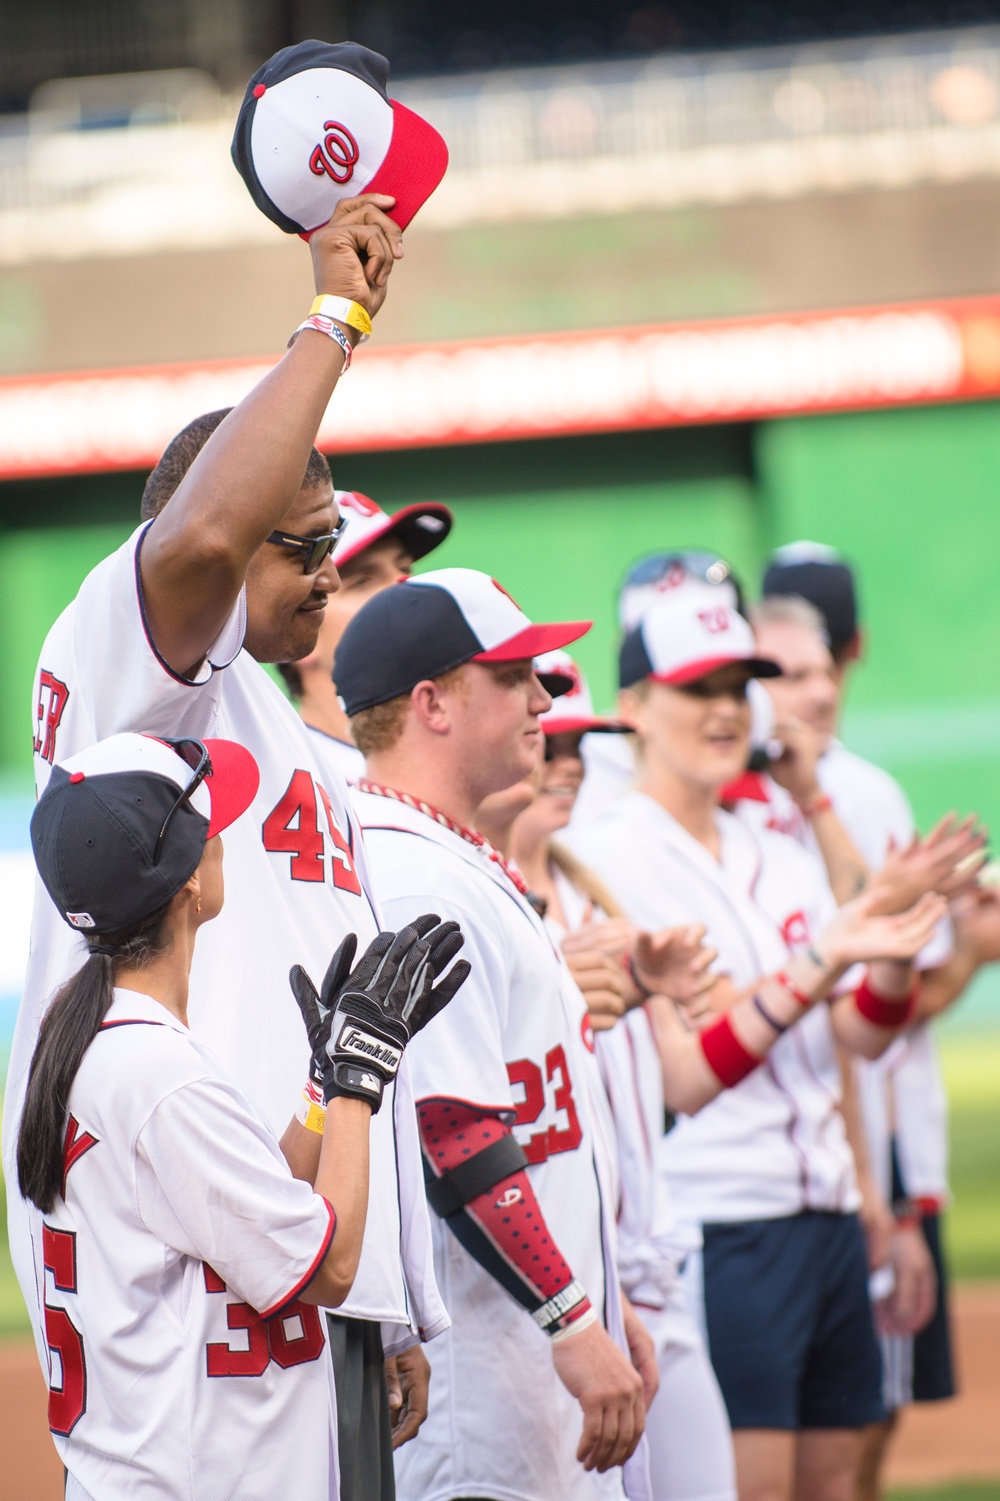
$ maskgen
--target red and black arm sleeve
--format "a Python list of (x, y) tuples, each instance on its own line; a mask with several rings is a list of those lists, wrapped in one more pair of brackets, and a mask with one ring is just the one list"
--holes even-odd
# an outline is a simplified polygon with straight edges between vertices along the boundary
[(550, 1335), (559, 1334), (591, 1310), (590, 1302), (552, 1237), (524, 1166), (527, 1160), (498, 1114), (464, 1102), (435, 1098), (421, 1100), (418, 1107), (427, 1198), (465, 1249)]

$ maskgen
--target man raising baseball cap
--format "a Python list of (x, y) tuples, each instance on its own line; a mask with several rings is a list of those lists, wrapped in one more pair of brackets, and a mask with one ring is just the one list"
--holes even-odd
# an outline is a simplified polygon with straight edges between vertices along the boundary
[(348, 719), (340, 705), (333, 677), (334, 653), (346, 627), (368, 600), (385, 588), (409, 578), (414, 564), (438, 547), (448, 537), (454, 520), (447, 506), (434, 501), (409, 505), (390, 515), (365, 495), (354, 491), (335, 491), (335, 499), (345, 528), (332, 556), (341, 582), (329, 599), (315, 650), (297, 662), (280, 664), (279, 670), (316, 746), (317, 755), (352, 783), (364, 772), (364, 759), (351, 738)]

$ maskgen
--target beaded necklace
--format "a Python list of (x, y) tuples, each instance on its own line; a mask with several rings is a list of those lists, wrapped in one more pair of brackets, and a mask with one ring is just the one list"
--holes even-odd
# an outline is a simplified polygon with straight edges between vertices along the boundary
[(521, 895), (527, 897), (528, 893), (526, 884), (515, 863), (507, 861), (495, 847), (479, 833), (462, 825), (434, 806), (405, 792), (389, 787), (374, 783), (367, 779), (361, 779), (353, 785), (358, 791), (398, 801), (429, 817), (480, 851), (500, 868)]

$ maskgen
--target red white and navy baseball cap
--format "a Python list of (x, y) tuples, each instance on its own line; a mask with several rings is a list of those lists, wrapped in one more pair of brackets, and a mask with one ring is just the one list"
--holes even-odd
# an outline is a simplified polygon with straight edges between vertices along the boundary
[(646, 610), (662, 596), (692, 585), (707, 584), (721, 591), (721, 597), (740, 612), (745, 613), (742, 591), (729, 563), (720, 554), (704, 549), (684, 549), (646, 555), (631, 566), (619, 589), (618, 602), (619, 623), (623, 630), (630, 631), (636, 627)]
[(142, 734), (122, 733), (101, 741), (55, 766), (31, 819), (31, 842), (39, 874), (63, 919), (78, 931), (96, 934), (127, 929), (166, 904), (177, 893), (199, 865), (207, 840), (227, 828), (250, 806), (259, 786), (259, 767), (250, 752), (235, 742), (217, 739), (168, 741)]
[(488, 663), (529, 659), (578, 639), (591, 627), (592, 621), (532, 623), (502, 586), (487, 574), (467, 568), (446, 568), (421, 574), (373, 596), (349, 623), (336, 649), (333, 675), (345, 712), (350, 716), (409, 692), (418, 682), (438, 676), (469, 660)]
[(569, 686), (560, 695), (552, 708), (540, 717), (540, 726), (546, 736), (568, 733), (622, 733), (630, 728), (619, 720), (595, 714), (591, 694), (583, 672), (571, 656), (563, 650), (553, 650), (536, 659), (535, 671), (547, 688), (549, 675), (560, 675), (569, 680)]
[(427, 121), (387, 95), (389, 64), (383, 56), (352, 42), (332, 44), (311, 39), (277, 51), (250, 79), (239, 113), (231, 149), (234, 162), (259, 209), (285, 232), (307, 236), (329, 221), (340, 199), (367, 193), (389, 193), (397, 200), (388, 215), (403, 229), (441, 181), (449, 161), (445, 140)]
[(335, 499), (341, 515), (347, 522), (346, 529), (333, 554), (333, 562), (340, 567), (386, 536), (398, 538), (412, 559), (418, 562), (443, 542), (452, 528), (453, 518), (451, 511), (444, 504), (433, 502), (412, 504), (390, 515), (368, 497), (358, 492), (335, 490)]
[(625, 688), (646, 679), (678, 686), (694, 682), (721, 668), (736, 663), (744, 664), (750, 677), (774, 677), (782, 671), (776, 662), (758, 656), (751, 625), (721, 596), (717, 586), (691, 584), (664, 596), (647, 609), (637, 626), (624, 638), (619, 655), (619, 686)]

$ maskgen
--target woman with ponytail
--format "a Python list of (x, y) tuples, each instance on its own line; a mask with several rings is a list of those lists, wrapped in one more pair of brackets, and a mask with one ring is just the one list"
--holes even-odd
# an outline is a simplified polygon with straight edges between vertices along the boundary
[[(147, 1495), (161, 1501), (272, 1501), (292, 1484), (300, 1501), (329, 1501), (338, 1494), (336, 1406), (319, 1305), (336, 1308), (348, 1294), (360, 1257), (367, 1207), (370, 1122), (410, 1034), (451, 997), (466, 972), (460, 963), (432, 990), (433, 981), (462, 945), (454, 926), (424, 917), (399, 934), (380, 933), (352, 971), (357, 939), (349, 934), (335, 954), (319, 997), (302, 969), (291, 971), (292, 990), (305, 1020), (312, 1062), (305, 1096), (279, 1145), (262, 1117), (187, 1028), (188, 983), (198, 930), (222, 910), (222, 831), (251, 805), (260, 779), (254, 758), (235, 742), (160, 739), (121, 733), (56, 766), (32, 817), (32, 845), (41, 878), (60, 915), (85, 939), (84, 963), (51, 1002), (34, 1051), (17, 1143), (18, 1185), (28, 1206), (53, 1438), (66, 1470), (67, 1501), (117, 1501)], [(363, 1037), (364, 1066), (339, 1046), (346, 1034)]]

